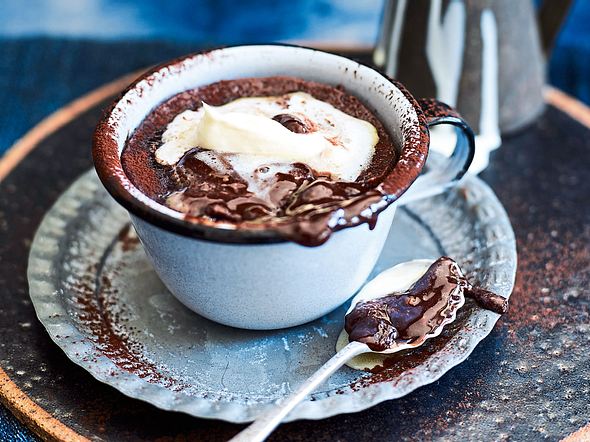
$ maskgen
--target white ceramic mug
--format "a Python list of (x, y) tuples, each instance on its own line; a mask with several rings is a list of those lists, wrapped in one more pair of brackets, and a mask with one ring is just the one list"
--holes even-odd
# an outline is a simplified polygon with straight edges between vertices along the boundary
[[(284, 45), (250, 45), (224, 48), (186, 56), (156, 67), (136, 80), (106, 112), (94, 135), (93, 156), (98, 174), (107, 190), (129, 211), (133, 225), (158, 275), (174, 296), (195, 312), (219, 323), (249, 329), (274, 329), (298, 325), (318, 318), (342, 304), (358, 290), (368, 277), (380, 254), (389, 231), (398, 204), (439, 193), (462, 177), (472, 160), (474, 151), (473, 135), (467, 124), (448, 107), (434, 100), (423, 100), (419, 103), (399, 84), (371, 68), (344, 57), (313, 49)], [(140, 192), (125, 175), (120, 158), (128, 138), (152, 109), (177, 93), (223, 80), (286, 75), (343, 87), (362, 101), (382, 122), (399, 150), (399, 159), (384, 183), (392, 204), (380, 214), (373, 231), (365, 224), (334, 232), (325, 244), (317, 247), (307, 247), (284, 240), (274, 231), (247, 231), (209, 222), (187, 221), (182, 214), (160, 204)], [(455, 125), (460, 133), (455, 150), (444, 166), (421, 174), (428, 152), (430, 126), (443, 123)]]

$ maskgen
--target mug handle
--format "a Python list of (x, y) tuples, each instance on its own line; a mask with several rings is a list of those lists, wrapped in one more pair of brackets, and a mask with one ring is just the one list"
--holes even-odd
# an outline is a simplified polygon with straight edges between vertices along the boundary
[(475, 138), (472, 130), (453, 108), (435, 99), (424, 98), (417, 100), (425, 115), (428, 127), (444, 124), (455, 126), (457, 133), (457, 141), (451, 156), (445, 159), (444, 164), (434, 165), (414, 182), (406, 192), (402, 194), (398, 200), (398, 204), (405, 204), (442, 193), (449, 188), (455, 185), (466, 173), (473, 159), (475, 151)]

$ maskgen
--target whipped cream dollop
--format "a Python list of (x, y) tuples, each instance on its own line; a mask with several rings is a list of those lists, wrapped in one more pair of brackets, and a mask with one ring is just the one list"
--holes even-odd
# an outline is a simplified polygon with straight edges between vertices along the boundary
[[(321, 173), (329, 173), (333, 180), (354, 181), (369, 164), (379, 139), (376, 128), (368, 122), (351, 116), (329, 104), (303, 92), (297, 92), (278, 96), (240, 98), (221, 106), (210, 106), (205, 103), (196, 111), (188, 110), (178, 114), (167, 127), (162, 137), (163, 144), (155, 151), (156, 160), (162, 165), (175, 165), (187, 151), (195, 147), (212, 151), (246, 155), (252, 167), (272, 163), (304, 163)], [(290, 124), (294, 121), (301, 126), (301, 130), (295, 132)]]

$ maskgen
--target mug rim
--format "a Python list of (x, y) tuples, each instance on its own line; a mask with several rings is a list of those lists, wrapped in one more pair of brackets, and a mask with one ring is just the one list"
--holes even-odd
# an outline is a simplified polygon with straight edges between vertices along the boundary
[[(183, 63), (205, 57), (212, 60), (214, 53), (230, 49), (271, 47), (276, 48), (282, 47), (305, 51), (316, 52), (336, 57), (356, 64), (380, 76), (403, 95), (415, 112), (418, 120), (418, 131), (409, 137), (411, 127), (400, 127), (404, 141), (396, 163), (381, 185), (388, 195), (390, 204), (399, 198), (419, 176), (425, 164), (429, 148), (429, 132), (425, 116), (419, 104), (401, 83), (387, 76), (373, 67), (341, 55), (303, 46), (283, 43), (264, 43), (227, 46), (190, 53), (159, 64), (147, 70), (122, 91), (105, 110), (94, 131), (92, 153), (95, 168), (99, 178), (110, 195), (130, 213), (160, 228), (182, 236), (216, 242), (229, 243), (262, 244), (292, 242), (282, 236), (271, 226), (241, 228), (234, 223), (197, 218), (187, 219), (184, 213), (175, 211), (151, 199), (137, 188), (126, 175), (121, 162), (122, 148), (119, 152), (118, 120), (113, 113), (135, 105), (133, 101), (126, 97), (131, 92), (136, 92), (140, 96), (146, 86), (151, 87), (160, 79), (168, 75), (181, 75)], [(179, 89), (175, 94), (182, 92), (187, 89)], [(386, 130), (391, 133), (390, 128), (386, 125)]]

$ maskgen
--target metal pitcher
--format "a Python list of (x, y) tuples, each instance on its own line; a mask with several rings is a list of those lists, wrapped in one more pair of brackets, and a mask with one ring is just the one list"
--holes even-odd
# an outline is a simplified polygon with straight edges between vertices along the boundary
[(474, 165), (476, 173), (486, 167), (489, 151), (499, 146), (501, 142), (500, 136), (517, 130), (534, 121), (544, 108), (542, 90), (545, 83), (545, 70), (542, 46), (549, 47), (569, 6), (569, 1), (546, 0), (540, 11), (543, 35), (539, 35), (534, 4), (529, 0), (386, 0), (380, 37), (374, 53), (374, 62), (390, 76), (397, 78), (417, 96), (433, 96), (458, 109), (477, 134), (478, 156)]

